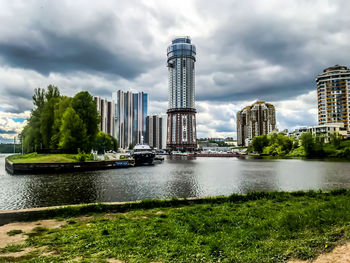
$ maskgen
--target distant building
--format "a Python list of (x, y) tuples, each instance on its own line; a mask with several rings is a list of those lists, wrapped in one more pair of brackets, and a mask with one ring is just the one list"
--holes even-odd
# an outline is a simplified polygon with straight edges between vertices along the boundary
[(173, 150), (193, 150), (197, 147), (196, 138), (196, 120), (195, 97), (195, 75), (196, 47), (191, 42), (190, 37), (187, 36), (175, 38), (167, 49), (168, 82), (169, 86), (168, 94), (169, 104), (167, 113), (168, 117), (167, 147)]
[(349, 133), (350, 129), (350, 71), (347, 67), (343, 66), (335, 65), (334, 67), (330, 67), (324, 70), (322, 74), (318, 75), (316, 79), (317, 86), (318, 104), (318, 121), (319, 125), (330, 123), (344, 123), (344, 127)]
[(141, 143), (142, 139), (145, 135), (146, 131), (146, 120), (148, 104), (148, 94), (143, 92), (133, 93), (129, 91), (125, 92), (121, 90), (113, 93), (113, 99), (115, 102), (115, 125), (116, 129), (115, 136), (119, 143), (119, 148), (127, 149), (131, 145), (135, 145)]
[(167, 116), (165, 115), (155, 115), (151, 116), (147, 116), (146, 119), (146, 131), (145, 142), (151, 146), (152, 147), (159, 149), (166, 149), (167, 127)]
[(276, 129), (275, 107), (271, 104), (267, 103), (263, 101), (257, 101), (251, 105), (246, 107), (238, 112), (236, 120), (237, 122), (237, 142), (238, 146), (248, 146), (253, 138), (260, 135), (267, 134), (271, 132)]
[(297, 129), (293, 132), (288, 134), (289, 137), (293, 137), (297, 139), (304, 133), (309, 131), (312, 135), (316, 136), (320, 136), (322, 137), (324, 142), (327, 143), (330, 141), (330, 135), (336, 133), (344, 137), (346, 137), (347, 133), (344, 127), (344, 123), (327, 123), (329, 124), (325, 124), (314, 126), (304, 127)]
[(99, 128), (101, 131), (114, 137), (115, 137), (115, 102), (113, 101), (109, 101), (106, 99), (102, 99), (99, 97), (94, 97), (94, 99), (96, 103), (97, 109), (101, 117), (101, 120)]

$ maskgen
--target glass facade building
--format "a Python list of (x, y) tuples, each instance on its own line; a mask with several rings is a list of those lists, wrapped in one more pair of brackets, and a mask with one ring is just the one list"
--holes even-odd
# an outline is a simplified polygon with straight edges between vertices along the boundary
[(145, 135), (146, 131), (146, 121), (148, 105), (148, 94), (143, 92), (133, 93), (128, 91), (126, 92), (120, 90), (112, 94), (115, 102), (115, 124), (116, 130), (115, 136), (118, 140), (120, 148), (127, 149), (130, 144), (134, 145), (142, 143), (142, 139)]
[(195, 75), (196, 47), (191, 42), (191, 38), (187, 36), (185, 37), (175, 38), (167, 49), (168, 84), (168, 116), (167, 147), (173, 150), (194, 150), (196, 147), (196, 120), (195, 97)]

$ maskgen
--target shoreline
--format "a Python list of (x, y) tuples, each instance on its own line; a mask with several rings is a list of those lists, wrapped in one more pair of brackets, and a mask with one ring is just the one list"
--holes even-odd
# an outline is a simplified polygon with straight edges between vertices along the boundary
[(48, 219), (56, 217), (67, 217), (83, 215), (91, 213), (124, 212), (134, 210), (155, 208), (174, 207), (183, 205), (210, 204), (233, 203), (238, 203), (250, 201), (255, 201), (263, 199), (272, 200), (283, 198), (283, 199), (297, 197), (301, 197), (305, 196), (310, 197), (322, 197), (338, 195), (350, 195), (350, 189), (343, 189), (335, 189), (327, 191), (318, 190), (296, 191), (289, 192), (285, 191), (255, 191), (245, 194), (237, 194), (201, 197), (178, 198), (164, 199), (147, 199), (134, 201), (116, 202), (103, 202), (76, 204), (55, 206), (29, 208), (14, 210), (0, 210), (0, 226), (9, 223), (17, 221), (25, 221), (43, 219)]

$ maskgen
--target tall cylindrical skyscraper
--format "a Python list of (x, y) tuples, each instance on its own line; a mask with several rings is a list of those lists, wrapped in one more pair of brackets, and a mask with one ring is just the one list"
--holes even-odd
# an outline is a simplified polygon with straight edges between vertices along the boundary
[(175, 38), (167, 50), (167, 58), (169, 89), (168, 99), (169, 97), (168, 117), (167, 147), (173, 150), (177, 150), (190, 151), (196, 149), (196, 126), (195, 91), (195, 73), (196, 47), (192, 44), (189, 36)]

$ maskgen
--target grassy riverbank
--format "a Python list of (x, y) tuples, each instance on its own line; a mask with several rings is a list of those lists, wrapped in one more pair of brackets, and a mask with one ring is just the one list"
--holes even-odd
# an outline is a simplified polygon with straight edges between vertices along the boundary
[[(36, 249), (28, 254), (14, 259), (7, 255), (6, 260), (37, 262), (60, 262), (74, 259), (81, 262), (104, 262), (108, 259), (117, 259), (123, 262), (287, 262), (290, 258), (309, 259), (321, 253), (327, 252), (342, 241), (350, 239), (350, 191), (338, 190), (326, 193), (312, 191), (289, 193), (280, 192), (264, 193), (253, 193), (246, 195), (237, 195), (199, 200), (174, 200), (166, 201), (154, 200), (122, 205), (98, 205), (71, 207), (58, 210), (47, 211), (41, 214), (42, 218), (56, 217), (67, 222), (63, 227), (52, 229), (37, 227), (29, 233), (25, 245), (10, 246), (1, 250), (0, 255), (10, 250), (21, 250), (31, 246)], [(22, 229), (14, 229), (18, 232)], [(8, 234), (13, 235), (14, 231)]]
[(35, 153), (26, 154), (22, 155), (20, 154), (16, 155), (12, 155), (8, 157), (8, 160), (14, 163), (48, 163), (69, 162), (77, 162), (78, 160), (74, 154), (38, 154), (34, 152)]

